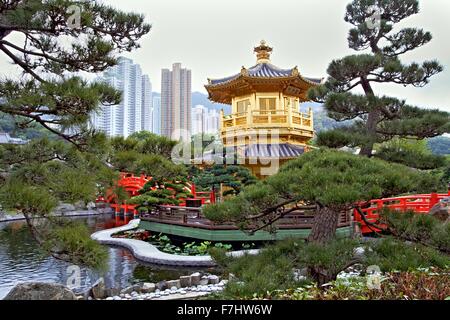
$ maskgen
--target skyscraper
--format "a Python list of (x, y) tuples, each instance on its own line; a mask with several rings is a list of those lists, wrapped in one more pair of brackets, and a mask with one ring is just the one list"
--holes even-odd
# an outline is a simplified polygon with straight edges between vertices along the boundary
[(161, 97), (159, 96), (154, 96), (153, 99), (153, 116), (152, 114), (153, 120), (153, 128), (152, 132), (156, 134), (161, 135), (161, 124), (162, 120), (161, 115)]
[(200, 133), (217, 134), (219, 131), (219, 118), (220, 120), (219, 114), (216, 110), (212, 109), (210, 110), (202, 105), (197, 105), (192, 108), (192, 136)]
[(161, 115), (162, 119), (161, 126), (161, 135), (177, 140), (182, 140), (186, 141), (190, 140), (191, 130), (191, 71), (181, 67), (181, 63), (174, 63), (172, 67), (172, 71), (168, 69), (162, 69), (161, 92)]
[(192, 135), (203, 133), (206, 131), (205, 124), (205, 114), (206, 114), (208, 110), (202, 105), (196, 105), (196, 106), (192, 108)]
[(141, 122), (141, 126), (142, 130), (145, 130), (151, 132), (153, 131), (153, 111), (152, 86), (149, 77), (146, 75), (142, 75), (142, 109), (141, 113), (142, 115)]
[[(133, 133), (144, 130), (149, 114), (151, 115), (151, 86), (150, 81), (147, 76), (143, 76), (141, 68), (138, 64), (134, 64), (131, 59), (120, 57), (117, 65), (109, 69), (97, 80), (108, 84), (118, 90), (122, 92), (122, 100), (120, 104), (112, 106), (102, 106), (98, 112), (91, 115), (91, 125), (95, 128), (106, 133), (109, 136), (120, 136), (127, 137)], [(150, 112), (146, 111), (150, 102)]]
[(218, 111), (213, 109), (212, 110), (208, 110), (208, 113), (206, 119), (206, 133), (215, 134), (219, 133), (220, 119), (220, 115)]

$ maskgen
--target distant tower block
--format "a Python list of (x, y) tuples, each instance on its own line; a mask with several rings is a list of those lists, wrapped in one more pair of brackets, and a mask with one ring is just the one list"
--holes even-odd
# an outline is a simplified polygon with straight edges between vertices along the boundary
[(260, 45), (253, 49), (257, 57), (257, 64), (249, 69), (242, 67), (240, 73), (221, 79), (208, 79), (208, 83), (205, 87), (209, 94), (209, 99), (214, 102), (232, 105), (232, 113), (228, 115), (221, 114), (220, 129), (221, 139), (227, 149), (234, 149), (247, 167), (258, 177), (263, 177), (276, 173), (281, 164), (302, 154), (308, 150), (307, 144), (314, 136), (313, 121), (313, 114), (311, 109), (306, 113), (300, 113), (298, 104), (308, 101), (307, 92), (310, 88), (321, 84), (323, 79), (308, 78), (301, 75), (297, 67), (289, 69), (280, 69), (271, 63), (270, 58), (273, 49), (267, 45), (265, 41), (261, 41)]

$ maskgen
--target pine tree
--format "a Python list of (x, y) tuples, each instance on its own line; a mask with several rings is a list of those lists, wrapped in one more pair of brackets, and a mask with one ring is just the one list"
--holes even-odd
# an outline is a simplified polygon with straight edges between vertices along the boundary
[(438, 176), (423, 172), (398, 164), (393, 164), (374, 158), (370, 159), (345, 152), (322, 149), (309, 152), (283, 165), (280, 172), (256, 184), (245, 187), (239, 195), (222, 203), (204, 207), (204, 213), (207, 218), (217, 222), (232, 221), (245, 230), (254, 231), (273, 228), (275, 222), (293, 211), (304, 210), (305, 203), (315, 211), (312, 231), (308, 239), (312, 242), (324, 243), (332, 239), (335, 235), (339, 214), (356, 207), (358, 202), (397, 195), (409, 192), (428, 192), (440, 185)]
[[(417, 0), (355, 0), (347, 6), (345, 21), (353, 25), (348, 37), (349, 47), (357, 51), (369, 51), (371, 52), (352, 55), (332, 61), (327, 70), (329, 77), (325, 84), (310, 91), (308, 97), (318, 102), (323, 102), (330, 117), (338, 121), (354, 120), (351, 125), (318, 134), (318, 144), (335, 148), (348, 146), (361, 148), (360, 155), (372, 156), (375, 143), (383, 142), (398, 137), (421, 139), (438, 136), (450, 131), (450, 115), (444, 111), (424, 109), (408, 105), (406, 101), (386, 96), (380, 96), (375, 93), (374, 84), (396, 84), (407, 86), (423, 87), (428, 84), (431, 77), (441, 72), (444, 68), (436, 61), (426, 61), (422, 63), (403, 64), (400, 59), (402, 55), (425, 45), (432, 40), (431, 33), (415, 28), (405, 28), (394, 32), (394, 26), (409, 17), (419, 13), (419, 5)], [(361, 88), (364, 94), (354, 93)]]
[(103, 105), (107, 106), (120, 103), (121, 93), (105, 84), (88, 82), (81, 77), (81, 73), (98, 73), (116, 64), (116, 56), (125, 51), (130, 51), (139, 47), (138, 40), (150, 31), (150, 25), (145, 23), (142, 15), (122, 12), (93, 0), (80, 1), (60, 0), (7, 0), (0, 2), (0, 58), (5, 58), (23, 72), (21, 77), (14, 78), (2, 73), (0, 79), (0, 116), (12, 117), (17, 128), (26, 128), (40, 126), (58, 139), (37, 140), (23, 146), (0, 146), (0, 204), (5, 209), (23, 213), (34, 238), (54, 257), (98, 268), (106, 256), (106, 251), (90, 238), (86, 227), (56, 218), (52, 213), (60, 202), (94, 201), (97, 193), (110, 187), (118, 175), (107, 166), (109, 143), (105, 138), (88, 127), (89, 116)]
[[(116, 64), (116, 53), (132, 50), (139, 47), (138, 40), (150, 30), (150, 25), (146, 24), (142, 15), (125, 13), (94, 1), (48, 0), (9, 0), (0, 2), (0, 52), (10, 61), (22, 70), (23, 74), (20, 80), (9, 78), (4, 74), (0, 82), (0, 113), (14, 116), (19, 127), (26, 127), (37, 122), (46, 129), (79, 146), (85, 145), (91, 131), (86, 124), (90, 114), (99, 108), (101, 104), (108, 105), (117, 104), (121, 98), (119, 92), (104, 84), (87, 82), (75, 74), (80, 72), (97, 73)], [(11, 37), (18, 34), (21, 37)]]

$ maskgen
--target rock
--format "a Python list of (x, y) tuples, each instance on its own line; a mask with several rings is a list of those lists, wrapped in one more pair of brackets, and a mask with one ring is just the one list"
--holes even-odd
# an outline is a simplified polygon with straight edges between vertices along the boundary
[(192, 283), (191, 276), (182, 276), (179, 278), (180, 284), (180, 286), (184, 288), (186, 287), (190, 287)]
[(89, 202), (86, 206), (86, 207), (88, 210), (92, 210), (96, 208), (96, 204), (93, 202)]
[(354, 252), (354, 257), (358, 259), (360, 259), (364, 258), (365, 250), (363, 247), (357, 247), (356, 249), (355, 247), (353, 254)]
[(224, 280), (220, 281), (217, 285), (218, 287), (222, 287), (226, 286), (226, 285), (228, 282), (228, 280)]
[(200, 280), (199, 284), (202, 285), (207, 285), (209, 282), (208, 276), (202, 276), (202, 278)]
[(90, 296), (91, 296), (95, 299), (103, 299), (107, 297), (106, 290), (105, 282), (103, 278), (104, 277), (101, 277), (93, 284), (90, 290)]
[(201, 278), (201, 273), (197, 272), (192, 274), (191, 273), (190, 279), (191, 277), (191, 284), (194, 286), (196, 286), (200, 284)]
[(237, 280), (237, 277), (232, 273), (230, 273), (229, 276), (228, 280), (231, 281)]
[(156, 285), (153, 283), (145, 283), (143, 284), (141, 289), (143, 293), (151, 293), (155, 291), (156, 289)]
[(450, 221), (450, 196), (449, 198), (445, 198), (435, 205), (433, 207), (428, 214), (435, 218), (444, 223)]
[(106, 296), (112, 297), (117, 296), (119, 296), (120, 292), (120, 289), (116, 288), (107, 288), (106, 291)]
[(161, 281), (159, 282), (155, 285), (157, 289), (162, 290), (160, 291), (167, 289), (167, 282), (165, 281)]
[(180, 292), (179, 293), (183, 295), (187, 294), (188, 293), (184, 290), (180, 290)]
[(170, 280), (172, 281), (167, 281), (167, 287), (170, 288), (174, 287), (178, 288), (182, 287), (181, 286), (180, 280)]
[(71, 212), (76, 210), (75, 206), (71, 204), (65, 203), (61, 203), (55, 208), (55, 212), (62, 213)]
[(211, 284), (218, 284), (220, 282), (220, 278), (216, 275), (210, 275), (206, 278), (208, 278), (208, 283)]
[(115, 300), (114, 299), (113, 297), (108, 297), (104, 300), (109, 300), (107, 301), (111, 300)]
[(120, 291), (120, 293), (125, 294), (131, 294), (133, 291), (138, 292), (136, 291), (141, 291), (141, 286), (139, 285), (134, 285), (130, 286)]
[(77, 296), (68, 288), (60, 284), (50, 283), (31, 282), (27, 283), (22, 283), (15, 286), (7, 295), (3, 300), (78, 300)]

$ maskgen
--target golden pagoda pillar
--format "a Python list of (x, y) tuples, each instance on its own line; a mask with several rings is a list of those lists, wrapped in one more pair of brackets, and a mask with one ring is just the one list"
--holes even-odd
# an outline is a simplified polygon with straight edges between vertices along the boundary
[(288, 127), (291, 128), (292, 128), (293, 122), (293, 120), (292, 107), (290, 106), (287, 107), (288, 119)]

